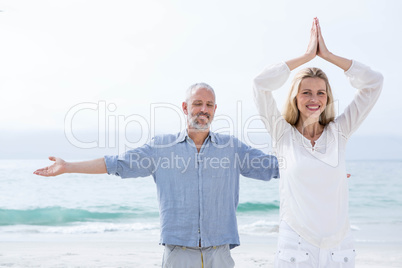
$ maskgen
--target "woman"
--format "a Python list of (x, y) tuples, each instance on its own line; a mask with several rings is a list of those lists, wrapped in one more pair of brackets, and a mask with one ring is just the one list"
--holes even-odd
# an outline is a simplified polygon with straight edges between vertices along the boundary
[[(366, 117), (378, 98), (382, 87), (383, 78), (381, 74), (358, 62), (343, 58), (329, 52), (322, 36), (319, 22), (316, 17), (313, 22), (310, 40), (307, 51), (303, 56), (265, 68), (254, 80), (255, 103), (273, 140), (273, 147), (282, 163), (280, 171), (280, 228), (278, 246), (275, 263), (275, 267), (354, 267), (355, 250), (348, 217), (348, 188), (345, 165), (345, 149), (348, 139)], [(282, 86), (288, 78), (292, 70), (313, 59), (317, 55), (344, 70), (352, 85), (359, 90), (353, 101), (339, 117), (335, 118), (334, 100), (327, 76), (319, 68), (308, 68), (300, 71), (294, 78), (288, 98), (286, 102), (283, 117), (279, 112), (271, 92)]]

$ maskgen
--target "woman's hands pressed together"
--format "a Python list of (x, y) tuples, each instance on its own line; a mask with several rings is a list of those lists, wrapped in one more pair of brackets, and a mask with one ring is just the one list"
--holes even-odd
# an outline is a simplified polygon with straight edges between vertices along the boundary
[(323, 59), (334, 64), (342, 69), (346, 71), (351, 67), (352, 61), (348, 59), (338, 56), (330, 52), (327, 47), (323, 38), (318, 18), (313, 19), (312, 27), (310, 33), (310, 38), (308, 46), (306, 52), (302, 56), (286, 61), (286, 63), (291, 71), (292, 70), (314, 59), (317, 55)]

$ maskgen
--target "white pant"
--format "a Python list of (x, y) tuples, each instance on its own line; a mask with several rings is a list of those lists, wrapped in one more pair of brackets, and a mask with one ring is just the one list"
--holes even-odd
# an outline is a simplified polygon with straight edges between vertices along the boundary
[(275, 268), (351, 268), (355, 267), (355, 257), (354, 240), (351, 233), (348, 234), (338, 247), (327, 249), (321, 249), (313, 245), (302, 238), (295, 232), (284, 222), (282, 220), (279, 230), (278, 249), (276, 254), (275, 263)]
[(235, 264), (231, 256), (230, 252), (229, 245), (218, 246), (214, 247), (199, 248), (185, 247), (169, 245), (165, 245), (164, 255), (163, 259), (162, 268), (233, 268)]

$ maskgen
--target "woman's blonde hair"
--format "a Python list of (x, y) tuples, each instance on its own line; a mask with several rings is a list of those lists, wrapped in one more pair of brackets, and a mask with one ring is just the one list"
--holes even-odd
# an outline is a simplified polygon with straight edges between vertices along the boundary
[(335, 116), (335, 110), (333, 104), (334, 100), (331, 88), (327, 77), (325, 73), (321, 69), (317, 68), (306, 68), (299, 71), (295, 76), (292, 82), (291, 88), (283, 110), (283, 115), (285, 119), (289, 124), (294, 125), (298, 122), (299, 118), (299, 109), (297, 108), (297, 104), (296, 97), (298, 93), (300, 87), (301, 81), (305, 78), (318, 78), (323, 79), (326, 85), (327, 101), (327, 105), (323, 112), (320, 114), (319, 123), (324, 126), (334, 120)]

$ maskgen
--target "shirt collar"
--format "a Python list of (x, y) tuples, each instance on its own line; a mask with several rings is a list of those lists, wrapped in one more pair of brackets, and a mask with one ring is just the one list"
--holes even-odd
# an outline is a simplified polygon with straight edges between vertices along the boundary
[[(178, 135), (178, 138), (176, 139), (177, 143), (180, 143), (186, 140), (187, 137), (190, 138), (188, 135), (187, 129), (183, 129)], [(215, 133), (211, 131), (209, 131), (209, 133), (206, 139), (210, 138), (211, 142), (216, 143), (217, 143), (217, 138)]]
[(209, 132), (209, 136), (211, 140), (211, 142), (216, 143), (217, 143), (217, 138), (215, 133), (211, 131)]
[(177, 143), (181, 143), (181, 142), (185, 141), (186, 137), (188, 137), (188, 134), (186, 129), (185, 129), (180, 132), (179, 133), (177, 139), (176, 138)]

